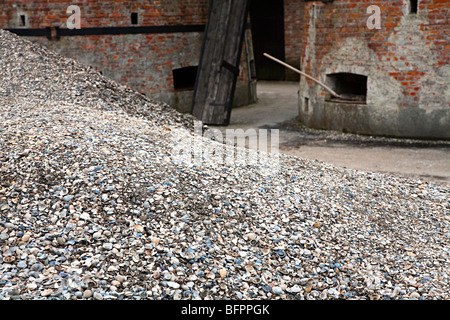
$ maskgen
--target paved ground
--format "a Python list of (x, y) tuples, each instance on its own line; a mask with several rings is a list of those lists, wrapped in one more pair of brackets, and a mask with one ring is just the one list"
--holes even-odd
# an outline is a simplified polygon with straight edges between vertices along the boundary
[[(430, 141), (403, 139), (379, 138), (327, 131), (306, 129), (298, 125), (295, 119), (298, 115), (297, 108), (297, 96), (298, 84), (294, 82), (258, 82), (258, 103), (249, 106), (233, 109), (229, 129), (274, 128), (280, 129), (280, 151), (287, 154), (294, 155), (306, 159), (314, 159), (343, 167), (370, 172), (382, 172), (435, 183), (450, 185), (450, 141)], [(219, 129), (225, 130), (224, 126)]]

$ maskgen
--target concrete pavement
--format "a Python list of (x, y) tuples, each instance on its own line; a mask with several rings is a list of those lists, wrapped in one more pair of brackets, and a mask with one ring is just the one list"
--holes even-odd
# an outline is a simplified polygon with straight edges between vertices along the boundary
[(298, 116), (297, 103), (298, 82), (264, 82), (260, 81), (257, 86), (258, 102), (253, 105), (232, 109), (231, 120), (229, 127), (217, 127), (223, 131), (227, 129), (279, 129), (280, 141), (280, 152), (306, 159), (323, 161), (337, 166), (369, 172), (379, 172), (392, 174), (408, 178), (413, 178), (443, 185), (450, 185), (450, 141), (430, 141), (363, 136), (330, 131), (308, 129), (301, 126), (294, 120)]

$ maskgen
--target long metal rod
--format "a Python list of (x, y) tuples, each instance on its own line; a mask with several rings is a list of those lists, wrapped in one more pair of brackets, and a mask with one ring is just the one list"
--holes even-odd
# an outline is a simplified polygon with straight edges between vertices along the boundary
[(328, 91), (334, 96), (338, 98), (343, 99), (343, 97), (342, 97), (333, 90), (318, 80), (299, 70), (280, 60), (266, 53), (264, 53), (264, 56), (273, 60), (294, 71), (298, 73), (315, 82), (323, 87)]

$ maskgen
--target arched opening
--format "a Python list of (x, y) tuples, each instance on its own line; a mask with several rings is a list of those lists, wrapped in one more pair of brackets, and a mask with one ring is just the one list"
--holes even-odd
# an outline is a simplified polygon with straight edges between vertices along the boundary
[(178, 68), (172, 70), (174, 90), (174, 107), (180, 112), (185, 113), (190, 112), (192, 105), (192, 99), (195, 86), (198, 68), (197, 66), (189, 66), (187, 67)]
[(367, 84), (368, 76), (351, 73), (335, 73), (327, 75), (327, 85), (343, 98), (339, 98), (332, 96), (329, 94), (325, 97), (326, 101), (334, 102), (347, 103), (366, 103), (367, 93)]
[(198, 67), (196, 66), (188, 66), (190, 67), (186, 67), (175, 69), (173, 71), (174, 89), (182, 91), (183, 90), (194, 90), (197, 73)]

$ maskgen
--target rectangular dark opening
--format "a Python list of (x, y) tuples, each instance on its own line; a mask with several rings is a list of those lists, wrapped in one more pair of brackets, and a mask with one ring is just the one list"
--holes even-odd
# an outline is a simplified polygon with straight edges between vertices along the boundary
[(20, 15), (20, 25), (21, 27), (25, 27), (26, 25), (26, 19), (25, 15)]
[(263, 54), (266, 52), (282, 60), (285, 60), (285, 16), (283, 0), (260, 0), (256, 1), (250, 1), (250, 16), (252, 37), (257, 80), (285, 80), (286, 70), (283, 66), (267, 58)]
[(367, 83), (368, 77), (363, 75), (356, 74), (350, 73), (336, 73), (327, 75), (327, 82), (330, 87), (338, 94), (343, 98), (339, 98), (329, 95), (325, 99), (332, 102), (349, 103), (366, 103), (367, 89)]
[(410, 13), (413, 14), (417, 14), (418, 10), (418, 2), (420, 1), (416, 0), (410, 0)]
[(137, 25), (138, 23), (138, 13), (134, 12), (132, 13), (131, 14), (131, 22), (133, 25)]
[(176, 90), (194, 90), (197, 74), (198, 67), (196, 66), (188, 66), (190, 67), (186, 67), (175, 69), (173, 70), (174, 88)]

